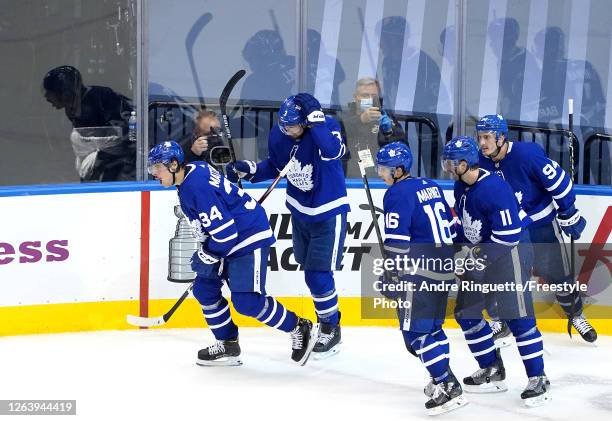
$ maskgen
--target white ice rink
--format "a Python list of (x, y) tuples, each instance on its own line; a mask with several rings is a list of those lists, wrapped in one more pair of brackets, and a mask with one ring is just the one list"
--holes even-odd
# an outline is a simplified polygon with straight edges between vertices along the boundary
[[(196, 352), (212, 339), (210, 332), (203, 329), (121, 331), (8, 337), (0, 338), (0, 399), (77, 399), (77, 416), (60, 416), (52, 419), (117, 420), (287, 420), (396, 420), (433, 419), (425, 414), (423, 388), (428, 379), (418, 361), (406, 352), (399, 332), (391, 328), (343, 328), (343, 349), (337, 356), (323, 361), (311, 361), (304, 367), (295, 366), (289, 359), (290, 345), (288, 335), (265, 328), (242, 328), (241, 339), (244, 366), (238, 367), (200, 367), (195, 365)], [(526, 383), (523, 367), (515, 347), (504, 348), (503, 354), (508, 376), (509, 392), (492, 395), (467, 395), (470, 405), (436, 419), (497, 421), (509, 419), (566, 420), (587, 421), (612, 419), (612, 337), (600, 337), (597, 348), (561, 334), (545, 334), (545, 345), (550, 354), (546, 356), (546, 371), (552, 383), (552, 403), (539, 408), (529, 409), (523, 407), (519, 395)], [(451, 343), (451, 364), (458, 378), (468, 375), (477, 368), (459, 331), (448, 330)]]

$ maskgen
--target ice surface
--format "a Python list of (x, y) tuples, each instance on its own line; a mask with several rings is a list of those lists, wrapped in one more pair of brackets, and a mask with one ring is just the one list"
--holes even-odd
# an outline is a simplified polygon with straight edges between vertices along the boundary
[[(0, 399), (77, 399), (77, 418), (88, 420), (235, 420), (392, 420), (433, 419), (425, 414), (423, 388), (428, 379), (424, 369), (405, 349), (400, 333), (392, 328), (343, 328), (343, 349), (337, 356), (321, 361), (312, 360), (303, 368), (290, 361), (290, 342), (287, 334), (264, 328), (242, 328), (240, 337), (244, 365), (240, 367), (202, 367), (194, 365), (197, 351), (212, 341), (212, 335), (205, 329), (161, 329), (22, 336), (0, 338)], [(596, 348), (575, 337), (571, 340), (564, 334), (545, 334), (546, 371), (552, 383), (552, 403), (539, 408), (530, 409), (523, 407), (519, 395), (527, 381), (520, 358), (514, 345), (503, 350), (509, 392), (493, 395), (467, 395), (471, 404), (438, 419), (483, 420), (527, 419), (592, 421), (612, 419), (612, 337), (601, 337)], [(459, 330), (447, 330), (451, 345), (451, 365), (457, 377), (469, 376), (477, 367)], [(74, 420), (75, 416), (65, 416), (60, 418)]]

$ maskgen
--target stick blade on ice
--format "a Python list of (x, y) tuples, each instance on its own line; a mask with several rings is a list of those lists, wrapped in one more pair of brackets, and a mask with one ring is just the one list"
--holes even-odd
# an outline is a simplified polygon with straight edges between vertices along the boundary
[(141, 327), (153, 327), (161, 325), (166, 323), (163, 316), (148, 318), (149, 317), (144, 317), (131, 315), (127, 315), (127, 323), (134, 326)]

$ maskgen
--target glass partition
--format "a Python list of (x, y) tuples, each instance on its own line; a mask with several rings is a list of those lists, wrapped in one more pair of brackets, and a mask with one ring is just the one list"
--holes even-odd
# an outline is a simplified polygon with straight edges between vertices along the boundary
[[(240, 0), (229, 3), (216, 0), (185, 0), (180, 2), (124, 0), (98, 2), (93, 0), (27, 2), (3, 0), (0, 27), (0, 74), (2, 78), (0, 139), (8, 158), (0, 171), (0, 185), (135, 180), (137, 159), (144, 162), (148, 147), (167, 139), (179, 140), (191, 160), (207, 158), (211, 147), (221, 143), (218, 99), (224, 86), (234, 73), (243, 68), (247, 73), (231, 93), (228, 105), (229, 121), (239, 157), (257, 160), (267, 157), (267, 138), (283, 98), (303, 90), (318, 97), (326, 112), (340, 121), (348, 148), (343, 164), (348, 178), (358, 177), (356, 150), (367, 146), (373, 153), (383, 144), (393, 140), (405, 141), (414, 153), (413, 175), (443, 178), (438, 164), (441, 147), (455, 134), (473, 134), (475, 121), (484, 114), (500, 113), (509, 120), (512, 140), (538, 142), (568, 170), (570, 144), (575, 146), (575, 182), (611, 185), (612, 63), (611, 9), (606, 0), (302, 0), (289, 2)], [(568, 101), (574, 99), (574, 131), (568, 132)], [(137, 121), (149, 123), (130, 131), (130, 115), (137, 110)], [(146, 117), (140, 116), (139, 103), (148, 108)], [(381, 125), (383, 114), (390, 118), (390, 127)]]
[(149, 119), (149, 145), (170, 139), (176, 140), (184, 146), (188, 160), (210, 158), (204, 142), (195, 140), (204, 137), (207, 144), (216, 145), (221, 141), (214, 133), (214, 127), (220, 127), (218, 101), (224, 86), (236, 71), (244, 69), (248, 72), (231, 93), (228, 108), (232, 133), (235, 140), (236, 153), (240, 157), (256, 160), (267, 156), (267, 137), (280, 102), (297, 90), (297, 51), (296, 24), (298, 20), (296, 2), (280, 2), (272, 0), (243, 0), (228, 2), (187, 0), (178, 4), (162, 0), (148, 1), (149, 27)]
[(0, 21), (0, 74), (3, 82), (0, 91), (0, 113), (3, 117), (0, 127), (0, 143), (3, 147), (3, 164), (0, 170), (0, 185), (9, 185), (128, 180), (135, 180), (136, 142), (129, 140), (128, 126), (136, 87), (136, 0), (97, 1), (93, 0), (65, 1), (42, 0), (35, 2), (15, 0), (3, 0)]
[(307, 48), (303, 49), (307, 71), (306, 88), (325, 106), (337, 110), (335, 114), (342, 123), (349, 152), (345, 156), (346, 177), (359, 178), (357, 150), (368, 147), (374, 155), (381, 146), (392, 141), (406, 142), (414, 152), (415, 158), (411, 172), (415, 175), (435, 178), (440, 176), (438, 157), (444, 142), (444, 134), (451, 121), (453, 96), (452, 67), (454, 56), (454, 39), (455, 3), (451, 0), (421, 0), (399, 1), (367, 0), (356, 1), (328, 0), (307, 1), (305, 15)]
[(466, 103), (462, 113), (468, 133), (473, 133), (475, 121), (482, 115), (500, 113), (509, 120), (512, 140), (539, 142), (554, 160), (558, 160), (567, 171), (570, 167), (569, 156), (570, 136), (568, 132), (568, 99), (572, 98), (574, 103), (575, 165), (575, 180), (611, 185), (609, 137), (600, 135), (610, 131), (612, 119), (612, 105), (608, 104), (612, 91), (609, 84), (610, 76), (611, 37), (608, 23), (612, 16), (612, 10), (606, 0), (586, 0), (582, 1), (560, 0), (467, 0), (466, 48), (466, 67), (463, 76), (466, 80)]

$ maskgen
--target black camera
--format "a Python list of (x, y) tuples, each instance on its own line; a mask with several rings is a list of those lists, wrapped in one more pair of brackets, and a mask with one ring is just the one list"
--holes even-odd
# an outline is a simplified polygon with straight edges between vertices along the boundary
[(221, 129), (220, 129), (216, 127), (211, 127), (210, 129), (210, 133), (207, 138), (208, 138), (208, 142), (211, 147), (218, 146), (220, 146), (224, 144), (224, 139), (222, 134)]

